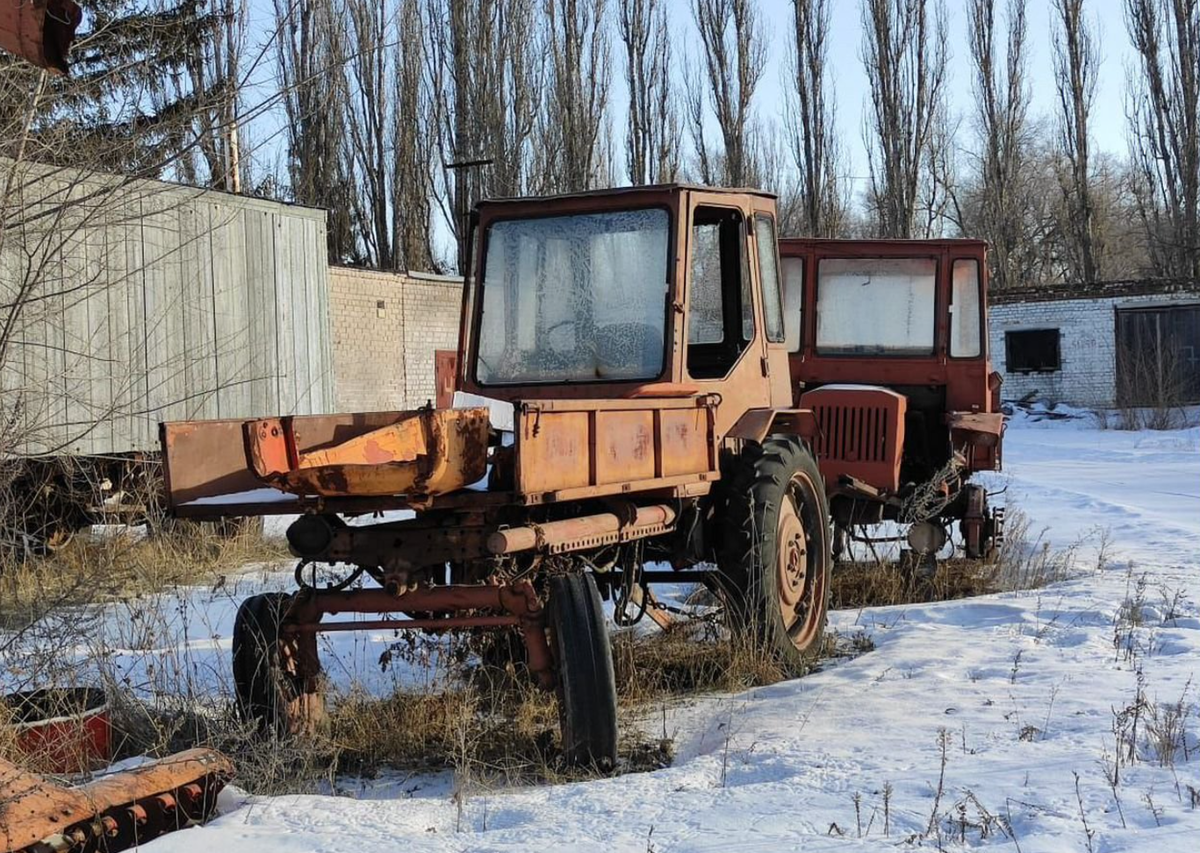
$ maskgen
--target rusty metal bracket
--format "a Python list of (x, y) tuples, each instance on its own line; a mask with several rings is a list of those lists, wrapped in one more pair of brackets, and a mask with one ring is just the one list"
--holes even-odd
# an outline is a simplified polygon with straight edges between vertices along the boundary
[(23, 0), (19, 2), (4, 0), (0, 5), (0, 47), (39, 67), (64, 75), (68, 73), (68, 53), (82, 16), (81, 8), (72, 0)]

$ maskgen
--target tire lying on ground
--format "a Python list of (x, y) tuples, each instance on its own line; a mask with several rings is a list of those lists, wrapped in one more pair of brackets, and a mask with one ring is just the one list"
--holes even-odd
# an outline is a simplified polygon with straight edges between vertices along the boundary
[(816, 460), (800, 439), (791, 436), (770, 436), (761, 444), (749, 442), (727, 470), (718, 564), (734, 631), (773, 654), (789, 673), (800, 674), (810, 668), (820, 654), (828, 606), (832, 562), (829, 511), (822, 478)]
[(557, 690), (563, 754), (568, 764), (608, 770), (615, 766), (617, 758), (617, 697), (609, 636), (596, 584), (590, 574), (579, 573), (551, 577), (549, 585), (549, 623), (552, 650), (557, 664), (558, 685)]

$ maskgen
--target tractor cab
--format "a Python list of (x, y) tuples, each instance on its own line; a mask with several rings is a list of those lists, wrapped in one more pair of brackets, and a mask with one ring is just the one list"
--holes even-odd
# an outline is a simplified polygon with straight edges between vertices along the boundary
[(953, 507), (946, 511), (961, 518), (966, 479), (974, 471), (998, 469), (1000, 459), (999, 375), (992, 371), (987, 351), (986, 316), (987, 272), (985, 242), (974, 240), (900, 240), (872, 241), (788, 239), (780, 241), (786, 300), (787, 341), (798, 405), (813, 410), (821, 428), (817, 451), (833, 501), (834, 517), (846, 523), (929, 515), (905, 504), (905, 495), (934, 489)]
[(549, 198), (488, 201), (477, 206), (474, 219), (477, 241), (475, 275), (465, 299), (459, 388), (472, 394), (506, 401), (575, 398), (697, 398), (719, 393), (721, 404), (715, 414), (717, 435), (727, 435), (747, 408), (790, 407), (791, 400), (773, 196), (753, 190), (721, 190), (672, 185), (601, 191)]
[[(773, 425), (798, 429), (789, 374), (773, 196), (763, 192), (664, 185), (535, 198), (490, 200), (479, 203), (472, 216), (473, 275), (466, 276), (454, 386), (460, 405), (439, 409), (165, 425), (171, 503), (177, 514), (201, 517), (230, 512), (283, 512), (313, 506), (342, 510), (463, 507), (490, 504), (538, 505), (654, 490), (666, 497), (700, 497), (720, 478), (721, 455), (726, 439), (762, 439)], [(511, 416), (502, 419), (512, 441), (489, 430), (489, 419), (511, 405)]]

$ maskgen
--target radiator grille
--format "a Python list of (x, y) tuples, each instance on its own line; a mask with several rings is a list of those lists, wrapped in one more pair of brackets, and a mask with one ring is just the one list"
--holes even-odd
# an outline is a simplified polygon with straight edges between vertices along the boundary
[(867, 406), (830, 406), (818, 405), (813, 408), (820, 430), (816, 443), (819, 458), (849, 462), (883, 462), (888, 459), (887, 436), (888, 411), (885, 407)]

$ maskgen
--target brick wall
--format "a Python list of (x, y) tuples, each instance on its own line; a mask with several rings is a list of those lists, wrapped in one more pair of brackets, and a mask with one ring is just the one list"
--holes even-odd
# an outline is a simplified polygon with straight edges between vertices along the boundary
[(332, 332), (337, 406), (339, 411), (367, 411), (413, 408), (435, 398), (434, 350), (457, 348), (462, 279), (421, 273), (397, 274), (334, 266), (330, 270)]
[[(1113, 407), (1116, 395), (1116, 310), (1122, 308), (1151, 307), (1200, 302), (1200, 292), (1193, 283), (1191, 287), (1167, 286), (1158, 291), (1143, 284), (1140, 288), (1107, 286), (1109, 291), (1100, 290), (1084, 298), (1064, 298), (1066, 291), (1031, 291), (1029, 296), (1001, 293), (995, 294), (989, 309), (990, 353), (994, 367), (1004, 378), (1002, 398), (1014, 401), (1032, 393), (1036, 399), (1088, 407)], [(1010, 373), (1006, 363), (1005, 334), (1008, 330), (1060, 329), (1061, 370), (1043, 373)]]

